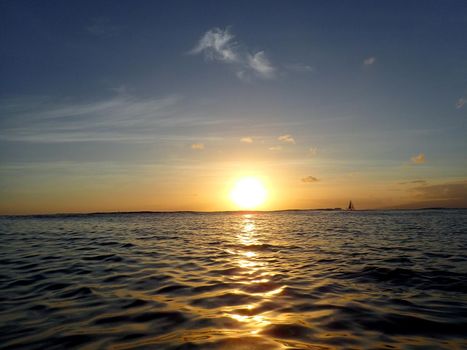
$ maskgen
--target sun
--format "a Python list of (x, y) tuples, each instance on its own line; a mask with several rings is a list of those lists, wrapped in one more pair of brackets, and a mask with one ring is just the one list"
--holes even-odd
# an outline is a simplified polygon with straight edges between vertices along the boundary
[(241, 209), (254, 209), (265, 202), (267, 196), (267, 192), (262, 182), (256, 178), (250, 177), (246, 177), (238, 180), (235, 184), (230, 194), (232, 201)]

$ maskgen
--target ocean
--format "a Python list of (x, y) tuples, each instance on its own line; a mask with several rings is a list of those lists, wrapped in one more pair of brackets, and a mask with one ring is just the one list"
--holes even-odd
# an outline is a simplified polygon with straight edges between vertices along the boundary
[(412, 211), (301, 211), (238, 213), (142, 213), (0, 217), (0, 349), (307, 349), (467, 349), (467, 210), (416, 210)]

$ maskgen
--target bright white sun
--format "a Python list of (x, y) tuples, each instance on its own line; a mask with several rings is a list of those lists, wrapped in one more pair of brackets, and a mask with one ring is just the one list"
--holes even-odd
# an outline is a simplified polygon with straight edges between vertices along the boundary
[(243, 178), (237, 181), (230, 194), (232, 201), (241, 209), (254, 209), (260, 205), (265, 201), (267, 194), (266, 190), (261, 181), (255, 178), (247, 177), (248, 178)]

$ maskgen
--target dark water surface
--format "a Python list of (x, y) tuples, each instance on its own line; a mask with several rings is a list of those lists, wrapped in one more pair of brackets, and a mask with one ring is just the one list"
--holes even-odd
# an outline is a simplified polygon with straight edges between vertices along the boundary
[(346, 349), (467, 349), (467, 210), (433, 210), (429, 211), (319, 212), (285, 212), (248, 214), (229, 213), (123, 214), (0, 218), (0, 348), (7, 349)]

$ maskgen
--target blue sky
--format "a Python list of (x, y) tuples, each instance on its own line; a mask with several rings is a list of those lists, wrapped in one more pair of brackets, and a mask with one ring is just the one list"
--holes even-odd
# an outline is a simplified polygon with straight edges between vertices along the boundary
[[(227, 207), (202, 194), (211, 182), (221, 193), (232, 173), (244, 172), (261, 173), (272, 185), (290, 189), (290, 201), (272, 201), (269, 208), (339, 206), (352, 195), (365, 207), (399, 206), (412, 203), (465, 205), (467, 169), (466, 149), (467, 79), (467, 5), (466, 1), (274, 1), (119, 1), (75, 1), (7, 1), (0, 3), (0, 187), (2, 212), (85, 211), (89, 198), (82, 192), (96, 193), (93, 210), (183, 209), (218, 210)], [(106, 199), (113, 187), (122, 189), (111, 206)], [(135, 196), (129, 206), (124, 203), (130, 192)], [(317, 183), (300, 180), (311, 176)], [(168, 205), (166, 197), (178, 198)]]

